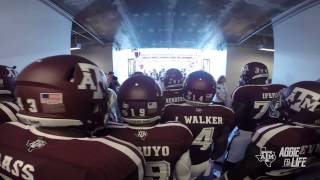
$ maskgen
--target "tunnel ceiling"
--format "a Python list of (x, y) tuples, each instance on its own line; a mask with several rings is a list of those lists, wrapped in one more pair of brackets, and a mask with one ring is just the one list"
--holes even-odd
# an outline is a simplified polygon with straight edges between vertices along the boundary
[[(73, 38), (85, 37), (86, 41), (96, 41), (91, 35), (94, 35), (102, 44), (107, 43), (112, 43), (122, 49), (127, 48), (215, 48), (220, 47), (226, 43), (235, 44), (240, 42), (258, 29), (270, 22), (271, 18), (276, 16), (294, 6), (305, 0), (49, 0), (53, 3), (65, 11), (72, 15), (78, 24), (73, 23)], [(89, 31), (84, 31), (80, 26), (84, 27)]]

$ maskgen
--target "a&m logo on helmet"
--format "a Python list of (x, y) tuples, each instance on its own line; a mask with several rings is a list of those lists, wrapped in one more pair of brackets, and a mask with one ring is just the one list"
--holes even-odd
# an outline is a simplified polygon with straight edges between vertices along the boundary
[(289, 102), (290, 108), (298, 112), (300, 112), (302, 108), (303, 109), (313, 112), (314, 112), (316, 108), (320, 105), (320, 94), (310, 90), (298, 87), (295, 87), (292, 92), (286, 99), (287, 102)]
[[(102, 99), (103, 97), (103, 95), (101, 87), (99, 83), (103, 81), (103, 77), (100, 70), (96, 65), (84, 63), (78, 63), (78, 65), (82, 71), (83, 77), (79, 85), (78, 84), (78, 89), (89, 89), (94, 91), (93, 98), (94, 99)], [(94, 75), (96, 78), (96, 82), (94, 82)], [(90, 73), (93, 71), (95, 73)]]

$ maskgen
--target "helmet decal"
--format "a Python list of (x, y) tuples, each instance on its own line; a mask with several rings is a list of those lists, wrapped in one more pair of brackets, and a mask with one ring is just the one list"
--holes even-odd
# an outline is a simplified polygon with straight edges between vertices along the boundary
[[(94, 90), (93, 98), (96, 99), (102, 99), (103, 97), (103, 96), (100, 84), (98, 83), (102, 81), (102, 77), (100, 71), (100, 70), (96, 65), (84, 63), (78, 63), (78, 65), (80, 68), (82, 72), (83, 76), (81, 82), (78, 86), (78, 89), (89, 89)], [(94, 81), (93, 74), (89, 71), (92, 70), (93, 70), (96, 78), (96, 84)]]
[(314, 112), (316, 108), (320, 106), (320, 94), (310, 90), (298, 87), (295, 87), (291, 93), (286, 99), (290, 105), (290, 108), (298, 112), (300, 112), (302, 108), (303, 109), (313, 112)]

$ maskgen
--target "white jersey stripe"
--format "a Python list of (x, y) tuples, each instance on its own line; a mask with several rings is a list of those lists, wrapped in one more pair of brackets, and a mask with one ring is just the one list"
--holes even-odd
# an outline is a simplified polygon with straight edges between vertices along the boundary
[[(138, 167), (138, 172), (139, 180), (143, 180), (144, 176), (143, 159), (142, 159), (133, 151), (129, 148), (125, 146), (107, 139), (103, 138), (88, 138), (90, 139), (86, 139), (86, 141), (95, 141), (100, 142), (116, 149), (124, 154), (132, 160)], [(111, 172), (114, 173), (116, 172)]]
[(177, 126), (185, 128), (191, 135), (193, 135), (190, 129), (185, 125), (179, 122), (175, 121), (170, 121), (170, 123), (159, 124), (152, 126), (132, 126), (128, 124), (116, 125), (110, 124), (110, 125), (106, 127), (109, 128), (128, 128), (132, 129), (145, 130), (152, 129), (158, 127), (172, 127)]
[(13, 108), (18, 112), (20, 109), (17, 104), (13, 103), (14, 102), (5, 101), (3, 102), (9, 105)]
[(256, 144), (259, 148), (264, 147), (267, 142), (274, 136), (282, 131), (283, 131), (290, 128), (301, 128), (303, 127), (296, 126), (284, 125), (269, 131), (270, 132), (265, 133)]
[(139, 179), (142, 179), (139, 177), (142, 177), (143, 179), (144, 175), (144, 166), (146, 163), (144, 158), (142, 157), (144, 157), (142, 153), (136, 146), (129, 142), (121, 140), (121, 139), (116, 138), (112, 136), (106, 136), (106, 137), (111, 139), (115, 141), (117, 141), (121, 143), (126, 144), (128, 146), (129, 146), (137, 151), (143, 159), (140, 158), (142, 161), (141, 160), (142, 164), (137, 164), (138, 166)]
[(143, 171), (144, 173), (143, 164), (143, 159), (142, 159), (133, 151), (129, 148), (125, 146), (104, 138), (90, 138), (86, 137), (84, 138), (80, 138), (66, 137), (53, 135), (44, 133), (37, 130), (35, 126), (25, 125), (21, 123), (17, 122), (13, 122), (9, 124), (11, 124), (27, 130), (29, 129), (33, 134), (41, 136), (52, 139), (65, 140), (74, 140), (89, 141), (93, 141), (102, 143), (114, 148), (118, 150), (127, 156), (138, 166), (139, 172), (139, 180), (143, 180)]
[(255, 131), (254, 135), (252, 137), (252, 141), (256, 141), (257, 138), (264, 132), (268, 130), (277, 126), (284, 125), (283, 123), (277, 123), (275, 124), (270, 125), (257, 129), (259, 130)]
[(14, 112), (11, 111), (8, 107), (1, 103), (0, 104), (0, 109), (2, 109), (5, 114), (6, 112), (6, 114), (10, 119), (12, 121), (18, 121), (18, 120)]
[(127, 141), (122, 140), (110, 135), (106, 136), (104, 136), (111, 139), (115, 141), (118, 141), (131, 147), (140, 153), (141, 156), (143, 156), (142, 152), (133, 144)]
[(26, 120), (26, 121), (31, 123), (32, 124), (40, 124), (41, 126), (50, 127), (56, 127), (73, 126), (79, 126), (84, 124), (79, 120), (73, 119), (60, 119), (48, 118), (44, 118), (32, 116), (22, 114), (18, 113), (17, 112), (17, 116), (21, 119)]
[(12, 94), (11, 91), (7, 90), (0, 90), (0, 94)]

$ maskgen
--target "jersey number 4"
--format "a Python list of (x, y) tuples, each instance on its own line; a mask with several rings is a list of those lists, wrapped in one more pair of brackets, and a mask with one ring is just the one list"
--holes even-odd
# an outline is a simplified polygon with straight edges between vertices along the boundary
[(200, 149), (201, 150), (205, 151), (206, 150), (210, 147), (211, 147), (212, 143), (213, 143), (213, 139), (212, 139), (214, 132), (214, 127), (211, 127), (207, 128), (203, 128), (199, 134), (197, 136), (192, 143), (192, 145), (199, 145), (201, 146)]

